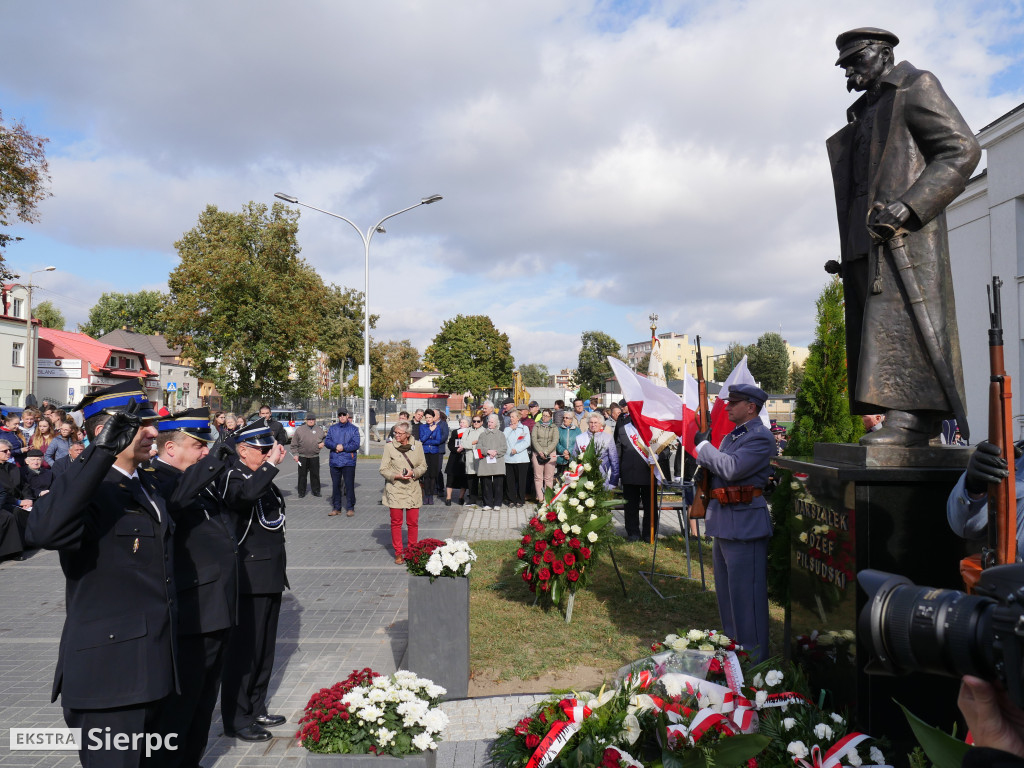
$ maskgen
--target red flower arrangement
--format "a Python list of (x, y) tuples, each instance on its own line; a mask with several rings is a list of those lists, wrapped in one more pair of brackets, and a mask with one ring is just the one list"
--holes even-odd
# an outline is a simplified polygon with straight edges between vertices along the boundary
[(340, 700), (355, 687), (370, 684), (373, 678), (380, 675), (369, 668), (352, 672), (346, 679), (327, 688), (321, 689), (311, 697), (299, 722), (301, 728), (295, 735), (307, 749), (315, 749), (318, 744), (332, 740), (337, 723), (348, 720), (350, 716), (347, 706)]
[(408, 572), (413, 575), (428, 576), (426, 569), (427, 562), (435, 549), (445, 545), (445, 541), (432, 538), (418, 540), (419, 541), (406, 547), (403, 554)]
[(559, 480), (556, 488), (547, 492), (545, 500), (523, 530), (520, 545), (516, 550), (517, 568), (531, 592), (540, 592), (551, 605), (558, 605), (564, 596), (575, 593), (578, 587), (586, 581), (587, 568), (597, 551), (612, 536), (612, 518), (606, 509), (611, 505), (600, 469), (600, 463), (591, 445)]

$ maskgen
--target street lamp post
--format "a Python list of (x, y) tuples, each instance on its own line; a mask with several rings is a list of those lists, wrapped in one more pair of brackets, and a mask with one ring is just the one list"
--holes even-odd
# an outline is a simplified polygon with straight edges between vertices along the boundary
[(275, 197), (290, 204), (303, 206), (344, 221), (352, 226), (360, 236), (364, 245), (364, 364), (365, 368), (364, 403), (364, 455), (369, 455), (370, 413), (369, 403), (371, 378), (370, 365), (369, 302), (369, 254), (370, 244), (374, 234), (385, 231), (382, 226), (385, 221), (422, 205), (427, 205), (442, 200), (442, 196), (438, 194), (431, 195), (422, 199), (417, 203), (385, 216), (364, 233), (354, 222), (343, 216), (300, 201), (294, 196), (275, 192)]
[(23, 397), (26, 404), (28, 396), (34, 389), (34, 361), (32, 351), (33, 347), (32, 340), (32, 290), (34, 286), (31, 281), (32, 275), (41, 273), (54, 271), (57, 267), (50, 266), (29, 273), (28, 282), (22, 285), (27, 291), (26, 322), (25, 363), (26, 374), (25, 379), (25, 391)]

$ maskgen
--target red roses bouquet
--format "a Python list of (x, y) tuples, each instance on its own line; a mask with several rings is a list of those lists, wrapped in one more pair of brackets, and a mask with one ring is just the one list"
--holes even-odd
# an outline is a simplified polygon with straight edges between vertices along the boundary
[(563, 597), (575, 594), (576, 590), (585, 583), (589, 569), (600, 550), (612, 536), (612, 515), (606, 510), (615, 503), (609, 499), (600, 470), (600, 463), (591, 444), (558, 480), (555, 488), (547, 490), (545, 501), (537, 507), (536, 513), (524, 528), (517, 552), (517, 571), (532, 592), (549, 605), (559, 605)]

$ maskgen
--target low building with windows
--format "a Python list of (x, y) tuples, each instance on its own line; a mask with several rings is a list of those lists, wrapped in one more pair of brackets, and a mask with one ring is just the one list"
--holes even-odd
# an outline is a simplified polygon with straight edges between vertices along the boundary
[[(160, 334), (147, 335), (122, 328), (103, 335), (99, 340), (105, 343), (138, 351), (144, 354), (149, 368), (158, 373), (160, 389), (159, 404), (166, 407), (172, 412), (193, 407), (198, 407), (201, 403), (200, 398), (204, 394), (201, 381), (194, 375), (188, 362), (182, 359), (181, 350), (171, 347), (164, 336)], [(217, 395), (211, 384), (212, 395)]]
[[(4, 284), (0, 290), (0, 379), (0, 402), (8, 405), (25, 406), (26, 386), (26, 373), (30, 368), (32, 360), (28, 353), (35, 353), (39, 320), (34, 320), (30, 331), (26, 328), (27, 290), (19, 284)], [(28, 389), (32, 389), (33, 383), (29, 382)]]
[[(690, 341), (688, 334), (681, 334), (674, 332), (665, 332), (657, 334), (661, 349), (662, 362), (671, 364), (676, 372), (681, 376), (684, 369), (692, 375), (696, 369), (696, 344)], [(642, 362), (643, 358), (651, 353), (653, 345), (653, 341), (649, 338), (641, 342), (627, 344), (627, 362), (633, 370), (638, 370), (638, 365)], [(701, 349), (706, 374), (710, 373), (711, 366), (707, 361), (715, 356), (714, 348), (703, 343)]]
[(86, 394), (123, 381), (127, 378), (142, 378), (150, 401), (158, 404), (162, 403), (158, 373), (148, 366), (145, 355), (137, 350), (105, 343), (84, 334), (45, 328), (39, 328), (39, 349), (37, 397), (40, 401), (45, 398), (60, 403), (77, 403)]

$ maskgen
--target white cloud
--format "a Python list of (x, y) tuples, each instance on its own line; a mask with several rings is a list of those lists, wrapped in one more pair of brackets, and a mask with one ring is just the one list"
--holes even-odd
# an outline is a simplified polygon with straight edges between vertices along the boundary
[[(382, 216), (438, 191), (446, 200), (393, 219), (372, 246), (371, 309), (382, 314), (378, 336), (410, 339), (422, 350), (444, 320), (461, 311), (488, 314), (511, 336), (517, 361), (573, 366), (581, 330), (604, 329), (624, 344), (645, 338), (647, 313), (659, 312), (662, 329), (703, 335), (708, 343), (751, 342), (765, 330), (779, 330), (794, 344), (807, 344), (813, 332), (815, 298), (826, 279), (821, 265), (839, 250), (824, 139), (841, 126), (852, 99), (834, 62), (836, 34), (864, 23), (885, 25), (902, 37), (897, 55), (936, 72), (973, 127), (979, 128), (1020, 102), (1021, 13), (1013, 2), (863, 2), (849, 9), (810, 0), (623, 3), (533, 0), (508, 5), (449, 0), (431, 4), (310, 2), (285, 6), (268, 0), (153, 5), (116, 0), (96, 6), (70, 5), (57, 16), (30, 2), (11, 7), (7, 22), (20, 32), (5, 43), (0, 108), (54, 138), (49, 148), (54, 194), (31, 230), (96, 258), (84, 275), (114, 274), (126, 254), (143, 253), (153, 272), (142, 281), (160, 284), (174, 263), (173, 242), (194, 225), (207, 202), (235, 211), (250, 199), (270, 203), (278, 190), (350, 218), (363, 230)], [(344, 222), (304, 209), (299, 227), (303, 255), (330, 281), (363, 289), (362, 243)], [(399, 291), (403, 302), (379, 302)]]

